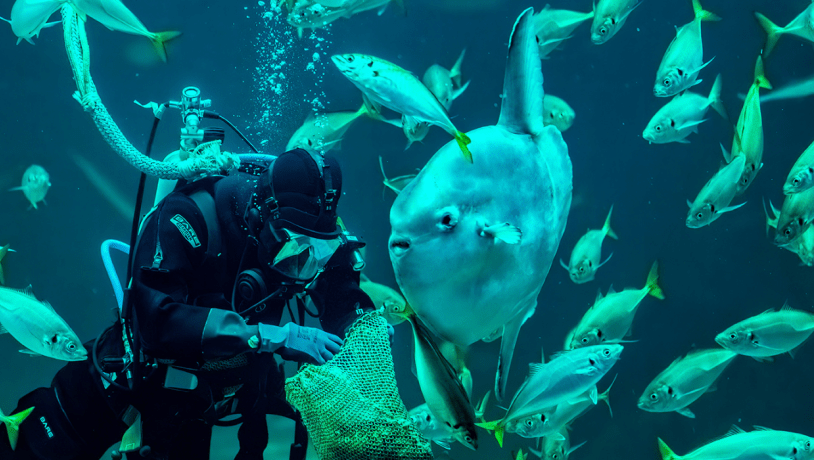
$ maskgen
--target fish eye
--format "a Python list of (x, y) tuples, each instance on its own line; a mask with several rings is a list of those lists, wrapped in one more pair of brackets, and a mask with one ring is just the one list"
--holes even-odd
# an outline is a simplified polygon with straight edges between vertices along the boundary
[(662, 128), (661, 125), (656, 125), (658, 126), (655, 126), (654, 130), (657, 132), (661, 132)]
[(603, 355), (607, 357), (608, 357), (612, 354), (611, 353), (609, 349), (605, 349), (603, 352)]
[(441, 226), (446, 227), (444, 228), (450, 229), (454, 228), (457, 223), (457, 219), (456, 219), (449, 213), (444, 213), (441, 219)]
[(345, 57), (348, 62), (353, 62), (354, 58), (353, 55), (346, 55)]
[(786, 236), (790, 236), (792, 233), (791, 229), (790, 228), (786, 228), (784, 231), (784, 233)]
[(796, 178), (794, 179), (793, 179), (792, 183), (795, 185), (799, 185), (800, 181), (800, 180)]
[(658, 400), (658, 395), (655, 393), (651, 393), (650, 396), (651, 401), (655, 401)]
[(668, 78), (665, 78), (662, 83), (663, 85), (663, 86), (667, 87), (671, 86), (672, 81)]
[(604, 26), (603, 26), (599, 28), (599, 33), (602, 35), (606, 35), (608, 31), (606, 27)]
[(811, 446), (811, 442), (809, 441), (808, 440), (805, 444), (805, 449), (806, 451), (810, 450)]
[(587, 337), (583, 337), (581, 340), (582, 343), (587, 344), (589, 340), (588, 339)]
[(531, 419), (527, 419), (529, 420), (526, 420), (525, 424), (528, 428), (532, 428), (533, 426), (533, 421)]
[(471, 436), (467, 435), (466, 434), (465, 439), (464, 437), (466, 443), (471, 443), (472, 441), (472, 440)]
[(700, 212), (696, 214), (696, 218), (699, 220), (703, 219), (704, 215), (702, 212)]
[(76, 348), (75, 344), (72, 342), (70, 342), (67, 346), (68, 350), (70, 351), (74, 351)]
[(552, 458), (555, 460), (559, 458), (559, 454), (558, 453), (554, 453), (553, 455), (552, 453)]
[(581, 266), (582, 267), (578, 267), (580, 268), (578, 269), (580, 273), (584, 273), (585, 272), (585, 268)]

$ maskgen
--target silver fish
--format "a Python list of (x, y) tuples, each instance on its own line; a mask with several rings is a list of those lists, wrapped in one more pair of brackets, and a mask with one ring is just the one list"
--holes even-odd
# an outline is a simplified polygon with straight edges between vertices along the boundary
[(658, 68), (654, 88), (654, 94), (658, 97), (667, 97), (672, 96), (697, 84), (701, 81), (697, 79), (699, 72), (711, 62), (703, 63), (703, 47), (701, 33), (701, 21), (716, 21), (721, 19), (717, 16), (703, 9), (700, 4), (699, 0), (692, 0), (695, 17), (693, 21), (677, 29), (676, 36), (668, 47)]
[(340, 145), (345, 134), (352, 124), (360, 117), (368, 114), (366, 106), (362, 105), (357, 111), (350, 111), (329, 112), (317, 114), (310, 113), (304, 122), (295, 132), (287, 143), (286, 150), (301, 148), (311, 153), (324, 153)]
[(24, 40), (29, 43), (34, 44), (32, 39), (39, 36), (41, 30), (61, 23), (61, 21), (47, 22), (51, 15), (61, 8), (64, 1), (60, 0), (16, 0), (12, 8), (10, 19), (0, 18), (0, 20), (10, 23), (13, 33), (18, 37), (17, 44)]
[(808, 7), (797, 16), (788, 24), (784, 27), (779, 27), (762, 14), (758, 12), (754, 13), (759, 23), (767, 35), (767, 40), (764, 49), (764, 53), (767, 57), (774, 48), (781, 35), (786, 34), (794, 35), (807, 41), (814, 42), (814, 1)]
[(398, 195), (418, 174), (409, 174), (396, 177), (392, 178), (387, 177), (384, 170), (381, 155), (379, 158), (380, 168), (382, 173), (384, 186), (390, 189)]
[(373, 106), (376, 112), (380, 112), (379, 107), (383, 106), (402, 114), (403, 122), (424, 122), (438, 126), (454, 136), (467, 161), (472, 162), (472, 157), (467, 145), (471, 142), (467, 136), (455, 127), (445, 109), (431, 91), (413, 74), (390, 62), (371, 56), (359, 54), (332, 55), (332, 60), (337, 67), (362, 93), (368, 104)]
[[(780, 247), (793, 253), (797, 254), (801, 261), (801, 265), (808, 266), (814, 266), (814, 226), (808, 226), (808, 228), (798, 237), (789, 243)], [(774, 215), (770, 215), (764, 203), (764, 212), (766, 216), (766, 231), (768, 236), (769, 228), (777, 228), (777, 224), (779, 219), (780, 211), (776, 209), (770, 201), (770, 205)]]
[(383, 315), (389, 324), (396, 325), (404, 321), (409, 313), (409, 308), (406, 303), (406, 301), (400, 293), (386, 285), (372, 282), (368, 277), (363, 274), (361, 276), (360, 287), (370, 298), (376, 308), (384, 308)]
[(530, 449), (530, 452), (545, 460), (567, 460), (572, 453), (583, 445), (588, 441), (585, 441), (575, 446), (571, 446), (569, 432), (570, 427), (564, 427), (559, 430), (555, 436), (546, 436), (541, 439), (542, 445), (539, 451)]
[[(399, 194), (390, 211), (391, 234), (389, 242), (390, 257), (398, 284), (409, 304), (440, 337), (465, 348), (500, 329), (502, 335), (496, 382), (496, 398), (502, 400), (517, 338), (523, 323), (534, 313), (538, 296), (549, 270), (564, 230), (571, 199), (572, 173), (566, 146), (557, 128), (544, 126), (542, 119), (543, 83), (538, 52), (531, 20), (531, 9), (527, 9), (517, 21), (510, 42), (499, 122), (494, 126), (486, 126), (472, 131), (474, 164), (462, 164), (457, 146), (452, 141), (438, 150), (414, 180)], [(524, 187), (505, 187), (515, 183), (522, 183)]]
[(560, 259), (560, 265), (569, 272), (569, 276), (572, 281), (577, 284), (582, 284), (593, 280), (595, 276), (596, 271), (612, 257), (612, 252), (606, 260), (600, 263), (602, 243), (606, 236), (616, 239), (618, 238), (614, 231), (611, 229), (610, 222), (613, 206), (611, 206), (603, 227), (598, 230), (590, 230), (579, 239), (571, 253), (568, 266)]
[(433, 335), (416, 315), (411, 315), (410, 322), (413, 327), (415, 343), (416, 372), (422, 394), (431, 412), (437, 417), (439, 422), (448, 426), (452, 431), (452, 437), (467, 447), (473, 450), (477, 449), (477, 434), (474, 423), (474, 410), (464, 388), (450, 364), (440, 352), (432, 339)]
[(800, 156), (791, 169), (784, 184), (783, 189), (784, 194), (788, 195), (801, 192), (814, 186), (814, 141), (809, 146)]
[(50, 177), (46, 170), (40, 166), (35, 164), (26, 169), (23, 175), (21, 186), (12, 188), (8, 191), (22, 191), (34, 209), (37, 209), (37, 203), (41, 201), (44, 202), (45, 197), (51, 185), (50, 181)]
[(638, 408), (651, 412), (669, 412), (673, 411), (690, 418), (696, 417), (687, 407), (710, 389), (719, 376), (737, 355), (734, 351), (722, 349), (709, 349), (696, 351), (677, 359), (654, 379), (647, 387), (638, 402)]
[(727, 434), (684, 455), (678, 455), (673, 452), (662, 439), (658, 437), (659, 449), (663, 460), (780, 460), (808, 460), (812, 458), (812, 438), (801, 434), (789, 432), (772, 430), (756, 426), (754, 431), (746, 432), (734, 425)]
[(592, 388), (590, 399), (595, 405), (598, 399), (595, 384), (606, 374), (619, 358), (624, 346), (617, 344), (605, 344), (605, 345), (585, 347), (580, 349), (557, 354), (550, 362), (542, 364), (530, 364), (530, 373), (515, 395), (505, 415), (501, 420), (479, 424), (480, 426), (494, 431), (500, 445), (505, 432), (516, 432), (523, 422), (530, 416), (541, 414), (548, 408), (554, 407), (563, 402), (573, 400)]
[(434, 64), (427, 69), (422, 77), (422, 81), (426, 87), (430, 90), (447, 110), (449, 110), (453, 101), (459, 97), (467, 88), (470, 82), (468, 81), (462, 85), (461, 82), (462, 77), (461, 72), (461, 67), (466, 50), (465, 48), (461, 53), (451, 69), (448, 70), (438, 64)]
[(534, 25), (541, 59), (546, 59), (549, 54), (556, 49), (566, 40), (572, 36), (572, 32), (584, 22), (593, 18), (594, 12), (583, 13), (569, 10), (551, 8), (547, 3), (542, 10), (534, 15)]
[(671, 101), (664, 105), (651, 119), (641, 135), (647, 142), (660, 144), (672, 142), (689, 143), (685, 138), (692, 133), (697, 133), (699, 125), (705, 121), (705, 116), (710, 107), (717, 111), (724, 119), (729, 119), (721, 98), (721, 78), (720, 73), (716, 78), (708, 97), (687, 91), (674, 97)]
[(598, 45), (606, 43), (611, 38), (621, 29), (631, 12), (642, 3), (637, 0), (599, 0), (599, 3), (594, 2), (593, 10), (594, 14), (591, 30), (591, 41)]
[(690, 209), (686, 221), (686, 227), (691, 228), (699, 228), (710, 224), (726, 212), (732, 211), (744, 205), (746, 202), (733, 206), (729, 206), (732, 200), (736, 194), (745, 163), (745, 157), (741, 155), (734, 158), (732, 162), (723, 167), (706, 183), (697, 196), (694, 202), (686, 201)]
[(774, 240), (775, 244), (782, 247), (788, 245), (793, 242), (805, 232), (811, 225), (814, 220), (814, 188), (810, 188), (799, 193), (786, 196), (776, 225), (777, 229)]
[(87, 359), (87, 352), (78, 338), (68, 325), (55, 311), (47, 301), (40, 301), (35, 298), (30, 288), (19, 290), (4, 287), (0, 287), (0, 333), (7, 332), (34, 354), (44, 355), (55, 359), (67, 361), (81, 361)]
[(544, 117), (544, 126), (553, 125), (562, 132), (568, 130), (573, 124), (575, 117), (575, 111), (562, 99), (550, 94), (546, 94), (543, 101)]
[(7, 244), (1, 247), (0, 248), (0, 285), (5, 285), (5, 282), (4, 271), (1, 263), (4, 258), (9, 250), (9, 244)]
[(659, 299), (665, 299), (659, 284), (658, 263), (654, 262), (649, 272), (645, 286), (641, 289), (627, 289), (617, 293), (612, 288), (604, 298), (600, 292), (593, 306), (588, 310), (575, 328), (569, 335), (570, 340), (566, 342), (565, 349), (569, 350), (592, 345), (596, 345), (607, 342), (618, 343), (629, 334), (638, 306), (646, 296), (650, 295)]
[(758, 360), (784, 353), (791, 353), (814, 333), (814, 314), (803, 311), (791, 309), (788, 305), (784, 305), (780, 311), (769, 310), (740, 322), (727, 329), (716, 336), (715, 341), (723, 347), (739, 354), (753, 357)]

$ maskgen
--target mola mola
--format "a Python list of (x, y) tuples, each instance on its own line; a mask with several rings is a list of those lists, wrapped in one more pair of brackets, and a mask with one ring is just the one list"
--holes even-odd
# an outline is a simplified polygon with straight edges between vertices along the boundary
[(517, 20), (510, 40), (500, 117), (497, 125), (479, 128), (470, 132), (473, 163), (463, 161), (456, 143), (450, 142), (437, 151), (418, 175), (397, 197), (389, 213), (392, 231), (389, 241), (389, 252), (397, 281), (410, 306), (441, 338), (462, 348), (484, 338), (502, 338), (496, 381), (496, 395), (502, 399), (520, 326), (534, 313), (539, 293), (548, 273), (565, 228), (572, 193), (572, 169), (566, 146), (557, 128), (543, 125), (543, 80), (532, 18), (533, 8), (528, 8)]

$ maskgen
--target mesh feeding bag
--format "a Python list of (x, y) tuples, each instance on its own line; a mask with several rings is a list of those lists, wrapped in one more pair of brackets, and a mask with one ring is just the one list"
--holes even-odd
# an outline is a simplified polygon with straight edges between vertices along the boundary
[(306, 365), (294, 376), (286, 380), (285, 389), (288, 402), (299, 411), (321, 460), (378, 459), (433, 459), (430, 444), (410, 422), (406, 409), (398, 393), (385, 319), (376, 311), (361, 316), (350, 328), (341, 351), (329, 362), (320, 366)]

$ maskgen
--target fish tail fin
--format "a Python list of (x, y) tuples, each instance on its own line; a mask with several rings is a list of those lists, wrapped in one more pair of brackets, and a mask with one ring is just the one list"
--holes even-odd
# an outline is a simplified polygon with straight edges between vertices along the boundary
[(646, 288), (649, 294), (659, 299), (663, 300), (664, 296), (661, 288), (657, 284), (659, 279), (658, 268), (658, 261), (654, 261), (649, 272), (646, 284)]
[(165, 46), (166, 43), (171, 40), (180, 36), (183, 32), (175, 31), (168, 31), (164, 32), (159, 32), (150, 37), (150, 39), (156, 51), (163, 62), (167, 62), (167, 56)]
[(455, 131), (455, 138), (460, 148), (463, 153), (464, 157), (469, 163), (473, 163), (472, 155), (468, 147), (467, 147), (471, 142), (470, 138), (464, 133), (460, 131)]
[(33, 411), (34, 407), (31, 407), (21, 412), (7, 416), (3, 415), (0, 410), (0, 419), (6, 426), (8, 437), (8, 439), (13, 451), (16, 447), (19, 431), (19, 426), (29, 415)]
[(454, 83), (456, 87), (461, 87), (461, 67), (464, 56), (465, 56), (466, 48), (464, 48), (453, 66), (450, 70), (450, 78)]
[(713, 13), (703, 9), (700, 3), (700, 0), (692, 0), (693, 10), (694, 10), (695, 18), (701, 21), (720, 21), (721, 18)]
[(611, 405), (610, 400), (610, 391), (614, 384), (618, 375), (617, 374), (607, 389), (598, 396), (598, 399), (604, 401), (608, 407), (609, 412), (611, 417), (613, 418), (613, 414)]
[(669, 447), (661, 438), (657, 438), (658, 440), (658, 448), (663, 460), (679, 460), (682, 458), (675, 454)]
[(765, 16), (759, 12), (755, 12), (754, 14), (758, 22), (765, 32), (767, 36), (764, 48), (764, 55), (768, 56), (776, 45), (784, 29), (775, 24)]
[(768, 89), (772, 89), (772, 86), (768, 79), (765, 76), (765, 69), (763, 59), (761, 55), (759, 55), (756, 62), (754, 80), (754, 84), (758, 85), (761, 88)]
[(486, 422), (478, 422), (474, 424), (490, 432), (494, 431), (494, 434), (501, 448), (503, 445), (503, 440), (505, 432), (505, 426), (502, 422), (502, 420), (496, 420), (498, 421)]
[(612, 205), (607, 216), (602, 230), (606, 235), (607, 236), (612, 238), (618, 240), (618, 236), (615, 233), (611, 227), (610, 223), (612, 211), (613, 211), (613, 205)]
[(708, 102), (710, 106), (726, 120), (729, 121), (729, 116), (721, 97), (722, 82), (722, 78), (719, 73), (714, 82), (708, 98)]

